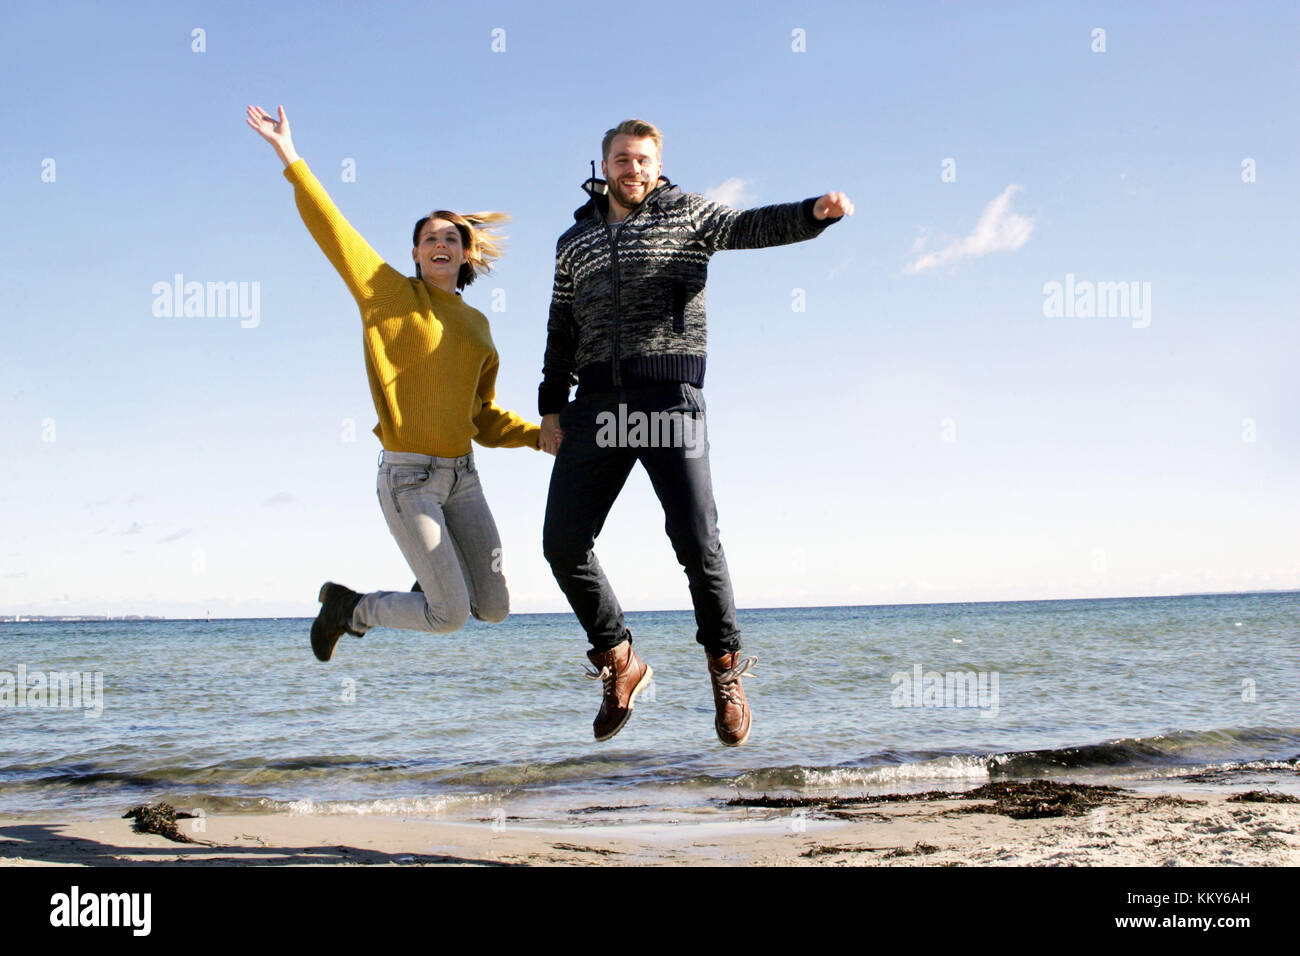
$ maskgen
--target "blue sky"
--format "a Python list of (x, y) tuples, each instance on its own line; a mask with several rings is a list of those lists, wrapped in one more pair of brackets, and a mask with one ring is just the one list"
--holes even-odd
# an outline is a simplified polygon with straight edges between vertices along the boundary
[[(499, 402), (534, 418), (556, 237), (568, 224), (604, 129), (635, 115), (664, 131), (664, 173), (680, 186), (749, 207), (845, 190), (858, 211), (811, 243), (715, 256), (709, 277), (710, 361), (706, 383), (716, 500), (740, 606), (1053, 598), (1300, 587), (1300, 379), (1296, 376), (1298, 8), (1288, 4), (824, 4), (667, 3), (620, 12), (607, 6), (384, 4), (140, 4), (7, 6), (0, 48), (5, 84), (0, 172), (5, 348), (0, 354), (0, 613), (311, 615), (323, 579), (369, 591), (411, 583), (373, 495), (377, 444), (354, 303), (301, 224), (277, 158), (242, 121), (246, 104), (286, 105), (297, 147), (357, 229), (397, 268), (408, 270), (410, 226), (431, 207), (511, 212), (507, 255), (466, 297), (489, 317), (501, 359)], [(502, 532), (515, 611), (565, 610), (539, 546), (550, 458), (527, 450), (478, 450), (480, 475)], [(597, 550), (628, 610), (690, 606), (649, 482), (637, 471), (615, 507)], [(257, 325), (229, 316), (157, 317), (153, 287), (175, 276), (258, 288)], [(1045, 315), (1046, 287), (1133, 282), (1146, 314)]]

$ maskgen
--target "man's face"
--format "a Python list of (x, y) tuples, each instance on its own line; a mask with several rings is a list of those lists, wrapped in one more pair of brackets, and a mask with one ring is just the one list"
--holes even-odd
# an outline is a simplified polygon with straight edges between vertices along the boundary
[(461, 234), (455, 224), (442, 219), (432, 219), (421, 228), (419, 243), (413, 251), (413, 258), (420, 266), (422, 276), (431, 279), (437, 277), (458, 276), (460, 267), (466, 260)]
[(652, 138), (637, 138), (627, 134), (619, 134), (612, 140), (607, 158), (602, 161), (602, 172), (607, 183), (611, 199), (628, 211), (640, 204), (657, 185), (661, 170), (660, 156)]

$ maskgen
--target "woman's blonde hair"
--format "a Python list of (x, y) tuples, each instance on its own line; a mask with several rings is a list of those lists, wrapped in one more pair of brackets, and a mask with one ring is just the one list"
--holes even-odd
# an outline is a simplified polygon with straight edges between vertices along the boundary
[[(415, 224), (412, 240), (414, 246), (418, 247), (421, 230), (431, 220), (441, 219), (454, 224), (460, 234), (467, 261), (461, 266), (457, 279), (457, 289), (461, 289), (473, 283), (477, 275), (490, 273), (492, 263), (502, 255), (505, 236), (495, 229), (498, 224), (509, 221), (510, 216), (502, 212), (477, 212), (463, 215), (446, 210), (436, 210)], [(416, 276), (420, 276), (419, 262), (416, 262)]]

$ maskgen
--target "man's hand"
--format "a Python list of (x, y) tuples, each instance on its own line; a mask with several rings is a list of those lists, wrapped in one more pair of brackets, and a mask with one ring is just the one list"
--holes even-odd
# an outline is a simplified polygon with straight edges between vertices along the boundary
[(816, 201), (813, 212), (815, 218), (821, 220), (853, 214), (854, 207), (847, 195), (841, 192), (828, 192)]
[(559, 426), (559, 413), (553, 413), (542, 416), (541, 429), (539, 440), (539, 448), (544, 451), (553, 455), (557, 454), (560, 445), (563, 439), (563, 433)]

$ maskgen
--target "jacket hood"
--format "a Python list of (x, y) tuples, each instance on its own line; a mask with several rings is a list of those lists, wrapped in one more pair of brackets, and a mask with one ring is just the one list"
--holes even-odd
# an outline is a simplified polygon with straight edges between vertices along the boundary
[[(574, 211), (575, 222), (581, 222), (586, 219), (593, 218), (598, 214), (602, 217), (608, 213), (609, 204), (608, 195), (608, 185), (606, 181), (595, 176), (593, 163), (593, 174), (580, 187), (590, 197), (586, 203)], [(642, 202), (650, 202), (681, 193), (679, 188), (666, 177), (661, 175), (659, 179), (659, 185)]]

